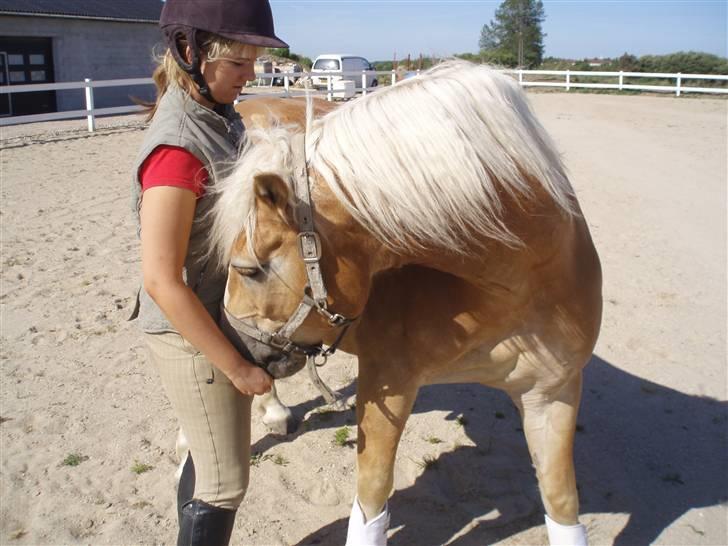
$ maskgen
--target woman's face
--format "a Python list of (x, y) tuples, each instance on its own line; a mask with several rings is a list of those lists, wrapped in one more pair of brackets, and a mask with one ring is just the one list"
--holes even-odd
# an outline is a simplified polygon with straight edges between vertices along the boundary
[[(207, 55), (202, 53), (201, 72), (215, 100), (222, 104), (232, 104), (239, 95), (247, 82), (255, 79), (254, 67), (256, 48), (250, 46), (246, 46), (228, 56), (217, 58), (211, 61), (207, 61)], [(197, 89), (193, 87), (192, 96), (200, 103), (210, 107), (215, 106), (200, 95)], [(187, 51), (188, 63), (191, 59), (191, 52), (188, 46)]]
[(202, 74), (208, 85), (212, 95), (221, 104), (231, 104), (239, 96), (246, 83), (255, 79), (254, 64), (256, 58), (242, 57), (231, 57), (219, 58), (213, 61), (205, 61), (203, 56), (202, 69)]

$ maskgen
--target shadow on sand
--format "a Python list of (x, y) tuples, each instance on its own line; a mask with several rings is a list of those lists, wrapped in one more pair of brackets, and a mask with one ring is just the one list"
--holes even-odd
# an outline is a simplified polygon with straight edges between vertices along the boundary
[[(587, 368), (575, 450), (577, 477), (580, 491), (581, 513), (625, 513), (629, 521), (613, 540), (617, 546), (653, 543), (661, 532), (687, 511), (728, 501), (728, 404), (711, 398), (689, 395), (631, 375), (594, 356)], [(477, 385), (447, 385), (422, 388), (413, 413), (448, 410), (448, 419), (458, 420), (475, 446), (460, 446), (441, 454), (408, 488), (397, 490), (390, 499), (392, 546), (433, 544), (482, 545), (498, 541), (543, 523), (543, 510), (516, 408), (503, 393)], [(347, 522), (344, 517), (303, 538), (298, 544), (344, 544)], [(315, 424), (316, 428), (336, 426), (352, 417), (349, 411), (329, 422)], [(316, 404), (312, 401), (292, 410), (299, 415)], [(270, 446), (266, 436), (257, 450)]]

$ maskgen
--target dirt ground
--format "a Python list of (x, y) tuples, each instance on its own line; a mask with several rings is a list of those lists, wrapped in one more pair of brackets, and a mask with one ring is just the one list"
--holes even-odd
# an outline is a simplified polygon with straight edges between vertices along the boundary
[[(583, 516), (592, 544), (728, 545), (728, 424), (726, 354), (726, 216), (728, 100), (551, 93), (530, 95), (534, 108), (562, 151), (603, 263), (605, 308), (601, 337), (587, 371), (575, 452)], [(139, 122), (128, 117), (100, 120), (100, 131), (89, 136), (82, 121), (0, 128), (0, 244), (0, 544), (172, 544), (176, 536), (174, 479), (176, 423), (133, 324), (126, 322), (139, 276), (138, 248), (129, 207), (130, 167), (144, 132)], [(516, 410), (502, 393), (474, 385), (424, 387), (405, 432), (398, 456), (390, 533), (391, 546), (425, 545), (546, 544), (542, 508)], [(233, 545), (343, 545), (354, 488), (355, 450), (353, 441), (336, 444), (335, 431), (348, 426), (351, 441), (356, 437), (353, 411), (326, 411), (315, 389), (304, 375), (279, 382), (280, 395), (302, 422), (296, 434), (275, 438), (254, 418), (252, 484), (237, 517)], [(342, 354), (321, 371), (323, 379), (354, 402), (356, 359)]]

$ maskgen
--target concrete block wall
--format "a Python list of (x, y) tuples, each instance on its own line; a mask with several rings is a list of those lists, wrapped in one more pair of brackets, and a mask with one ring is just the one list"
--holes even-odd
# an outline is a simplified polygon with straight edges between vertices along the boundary
[[(8, 37), (51, 37), (53, 45), (54, 75), (56, 83), (82, 81), (86, 78), (102, 80), (150, 77), (155, 66), (153, 55), (155, 49), (161, 49), (162, 36), (156, 23), (135, 23), (34, 16), (14, 16), (0, 15), (0, 35)], [(131, 105), (130, 95), (153, 101), (155, 94), (153, 85), (145, 86), (102, 88), (93, 90), (96, 108)], [(58, 111), (85, 109), (84, 89), (79, 90), (56, 91)]]

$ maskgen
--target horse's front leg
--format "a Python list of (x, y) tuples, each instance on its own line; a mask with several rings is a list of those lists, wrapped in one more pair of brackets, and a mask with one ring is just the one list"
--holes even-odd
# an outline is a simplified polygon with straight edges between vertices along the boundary
[(369, 362), (360, 357), (357, 393), (357, 413), (358, 427), (357, 450), (357, 496), (354, 501), (348, 527), (347, 546), (386, 546), (389, 515), (386, 504), (393, 485), (393, 471), (397, 447), (406, 422), (411, 412), (418, 388), (415, 378), (407, 376), (403, 368), (392, 362), (385, 363)]

